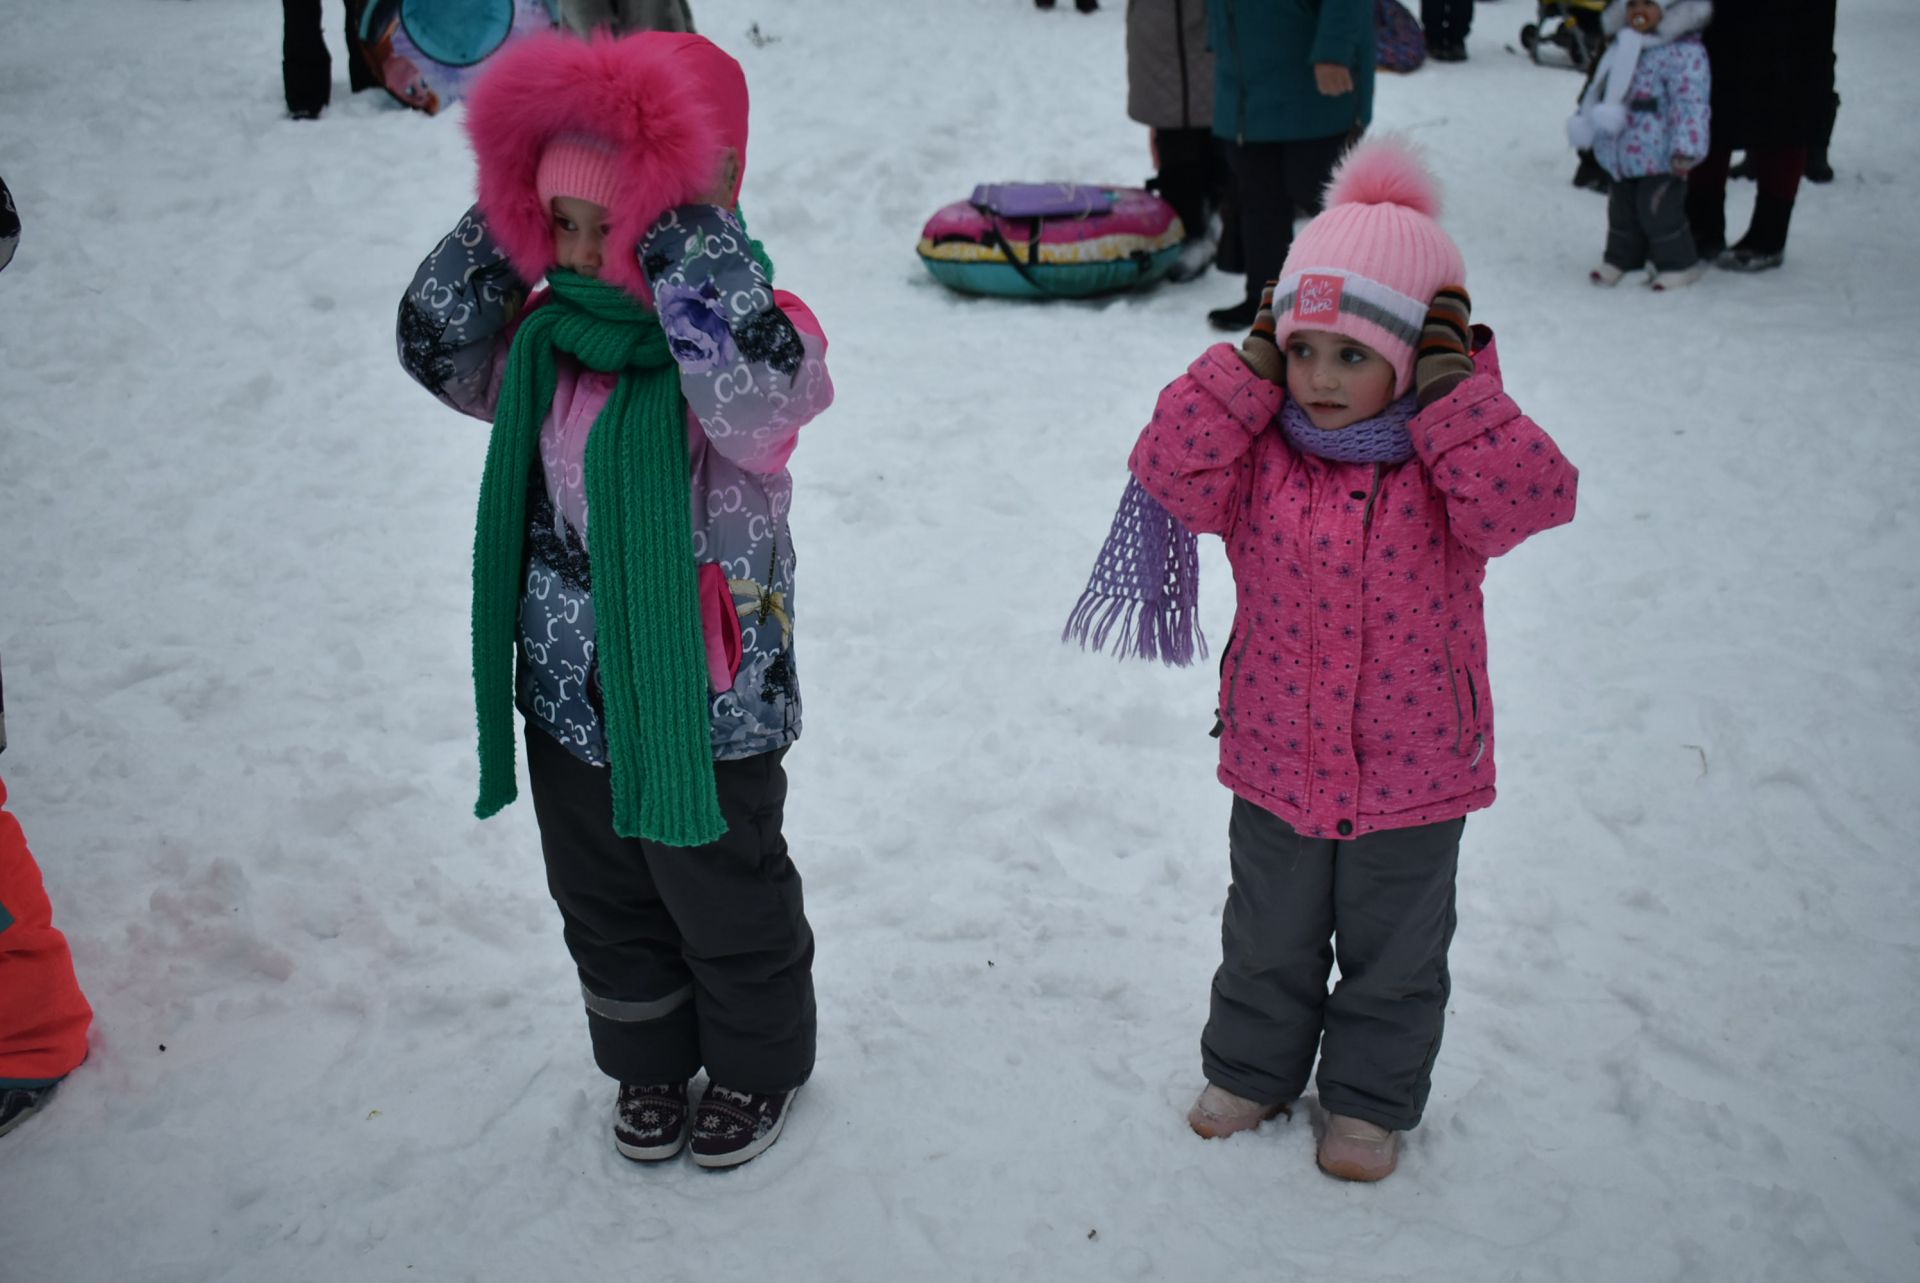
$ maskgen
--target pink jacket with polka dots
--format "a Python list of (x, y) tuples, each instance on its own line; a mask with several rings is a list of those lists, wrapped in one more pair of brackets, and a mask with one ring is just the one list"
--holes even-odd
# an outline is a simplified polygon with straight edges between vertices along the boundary
[(1504, 394), (1491, 332), (1476, 326), (1475, 373), (1445, 398), (1421, 411), (1409, 425), (1417, 457), (1401, 465), (1341, 463), (1295, 452), (1276, 422), (1285, 391), (1250, 371), (1228, 344), (1215, 345), (1165, 390), (1129, 461), (1140, 483), (1193, 531), (1223, 536), (1237, 584), (1237, 617), (1220, 665), (1221, 779), (1229, 788), (1310, 836), (1344, 837), (1455, 818), (1494, 800), (1494, 729), (1481, 590), (1486, 561), (1574, 515), (1577, 472), (1546, 434)]

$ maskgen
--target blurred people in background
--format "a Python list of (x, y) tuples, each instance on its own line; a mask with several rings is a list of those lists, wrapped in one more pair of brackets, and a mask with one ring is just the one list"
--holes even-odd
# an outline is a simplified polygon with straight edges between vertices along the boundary
[[(1194, 280), (1216, 259), (1216, 246), (1208, 227), (1215, 211), (1227, 222), (1231, 180), (1225, 147), (1211, 129), (1214, 86), (1214, 57), (1206, 46), (1206, 0), (1130, 0), (1125, 11), (1129, 118), (1149, 127), (1151, 152), (1158, 174), (1147, 184), (1172, 206), (1184, 225), (1187, 239), (1169, 278), (1176, 281)], [(1231, 237), (1234, 247), (1228, 268), (1238, 270), (1237, 230)]]
[[(331, 100), (331, 61), (323, 32), (322, 0), (283, 0), (283, 81), (287, 111), (296, 120), (316, 119)], [(380, 86), (365, 59), (358, 40), (358, 25), (367, 0), (344, 0), (346, 45), (351, 92)]]
[(558, 0), (562, 23), (578, 34), (585, 36), (599, 29), (607, 29), (617, 35), (640, 31), (694, 32), (695, 28), (687, 0)]
[(1429, 56), (1437, 62), (1462, 62), (1468, 58), (1465, 42), (1472, 23), (1474, 0), (1421, 0), (1421, 18)]

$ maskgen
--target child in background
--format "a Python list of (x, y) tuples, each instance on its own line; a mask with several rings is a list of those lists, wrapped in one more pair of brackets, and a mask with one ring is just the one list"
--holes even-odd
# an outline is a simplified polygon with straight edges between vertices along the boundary
[[(1319, 1103), (1329, 1114), (1316, 1161), (1338, 1178), (1377, 1181), (1395, 1169), (1398, 1134), (1420, 1122), (1445, 1014), (1458, 847), (1466, 814), (1494, 800), (1493, 720), (1480, 587), (1487, 559), (1573, 517), (1577, 471), (1504, 393), (1490, 330), (1468, 326), (1462, 255), (1438, 224), (1432, 180), (1404, 146), (1381, 140), (1356, 147), (1331, 180), (1325, 210), (1301, 232), (1242, 347), (1215, 345), (1165, 390), (1131, 457), (1128, 495), (1068, 632), (1098, 644), (1120, 627), (1122, 649), (1181, 663), (1194, 654), (1194, 532), (1222, 535), (1237, 585), (1237, 614), (1220, 668), (1218, 778), (1235, 793), (1229, 832), (1232, 878), (1201, 1054), (1207, 1084), (1187, 1117), (1201, 1137), (1227, 1137), (1290, 1109), (1318, 1062)], [(1329, 996), (1327, 982), (1336, 955), (1342, 977)]]
[(1678, 0), (1667, 9), (1652, 0), (1614, 0), (1601, 19), (1612, 38), (1574, 116), (1568, 122), (1568, 136), (1577, 151), (1590, 148), (1610, 178), (1607, 243), (1602, 263), (1589, 273), (1594, 284), (1612, 287), (1626, 274), (1653, 264), (1652, 287), (1657, 290), (1681, 289), (1698, 281), (1705, 270), (1687, 219), (1687, 173), (1708, 153), (1710, 72), (1706, 53), (1698, 37), (1713, 16), (1710, 0)]
[[(694, 1162), (710, 1168), (743, 1164), (775, 1141), (814, 1062), (813, 940), (782, 830), (785, 750), (800, 733), (788, 463), (799, 429), (832, 400), (819, 323), (797, 298), (772, 288), (772, 265), (736, 209), (747, 153), (747, 88), (739, 65), (710, 41), (692, 34), (649, 33), (584, 41), (558, 33), (527, 38), (497, 56), (470, 95), (467, 124), (478, 156), (479, 200), (421, 266), (400, 307), (398, 342), (404, 368), (449, 406), (493, 421), (475, 540), (473, 637), (481, 764), (479, 816), (492, 815), (515, 797), (512, 707), (525, 714), (528, 772), (551, 890), (580, 976), (596, 1063), (620, 1084), (612, 1127), (618, 1152), (641, 1162), (671, 1158), (689, 1138)], [(688, 1083), (704, 1067), (710, 1081), (689, 1126)]]
[[(44, 1106), (62, 1080), (86, 1058), (93, 1010), (79, 987), (66, 938), (52, 922), (52, 911), (40, 871), (17, 819), (5, 809), (9, 791), (0, 779), (0, 1137), (7, 1134)], [(5, 751), (4, 695), (0, 693), (0, 753)]]

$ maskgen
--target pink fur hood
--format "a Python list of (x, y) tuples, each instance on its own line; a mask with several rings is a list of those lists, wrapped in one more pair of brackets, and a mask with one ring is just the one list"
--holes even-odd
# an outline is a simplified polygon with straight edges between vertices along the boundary
[[(645, 32), (619, 38), (598, 35), (586, 41), (559, 32), (522, 39), (493, 58), (468, 95), (466, 126), (478, 159), (478, 203), (493, 234), (518, 273), (529, 282), (541, 279), (554, 264), (550, 213), (536, 193), (535, 178), (541, 154), (549, 142), (562, 135), (586, 135), (610, 144), (619, 160), (620, 177), (608, 235), (613, 244), (636, 247), (662, 212), (695, 199), (709, 187), (728, 148), (737, 152), (737, 175), (745, 175), (748, 99), (744, 74), (736, 61), (706, 38), (688, 33)], [(651, 294), (634, 251), (610, 254), (604, 277), (651, 302)]]

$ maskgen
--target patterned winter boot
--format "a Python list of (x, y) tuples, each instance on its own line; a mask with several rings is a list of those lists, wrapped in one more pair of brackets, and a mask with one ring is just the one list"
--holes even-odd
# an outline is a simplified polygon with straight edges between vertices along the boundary
[(708, 1169), (724, 1169), (744, 1164), (769, 1148), (777, 1139), (784, 1126), (795, 1091), (779, 1093), (756, 1093), (735, 1091), (710, 1083), (694, 1117), (690, 1146), (694, 1163)]
[(615, 1108), (614, 1136), (617, 1149), (625, 1157), (638, 1162), (658, 1162), (675, 1156), (686, 1141), (688, 1129), (687, 1081), (654, 1085), (621, 1084)]

